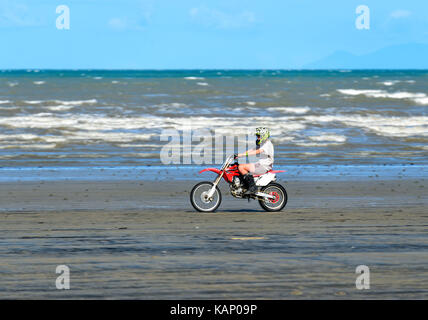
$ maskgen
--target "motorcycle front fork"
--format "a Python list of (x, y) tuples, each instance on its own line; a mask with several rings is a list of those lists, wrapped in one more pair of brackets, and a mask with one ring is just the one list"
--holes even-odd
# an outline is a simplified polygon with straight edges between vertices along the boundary
[(210, 190), (207, 195), (208, 199), (212, 199), (212, 195), (213, 196), (217, 186), (219, 183), (224, 174), (224, 171), (222, 171), (222, 173), (214, 180), (212, 188)]

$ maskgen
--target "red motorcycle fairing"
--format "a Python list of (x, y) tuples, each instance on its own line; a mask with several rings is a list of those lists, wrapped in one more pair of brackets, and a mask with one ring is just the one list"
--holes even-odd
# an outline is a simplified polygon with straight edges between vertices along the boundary
[[(238, 170), (238, 166), (234, 165), (233, 165), (226, 169), (224, 174), (223, 177), (226, 182), (231, 183), (233, 178), (233, 176), (239, 176), (240, 174)], [(199, 174), (203, 172), (210, 171), (220, 175), (222, 171), (216, 168), (207, 168), (200, 171)]]
[(221, 170), (220, 170), (216, 168), (207, 168), (202, 170), (198, 173), (201, 174), (203, 172), (210, 171), (215, 172), (217, 174), (221, 174)]
[[(231, 183), (234, 176), (239, 176), (240, 174), (238, 170), (238, 166), (236, 165), (231, 165), (229, 168), (225, 169), (225, 173), (224, 173), (223, 177), (226, 182)], [(222, 171), (216, 168), (207, 168), (200, 171), (199, 174), (203, 172), (210, 171), (220, 175)], [(271, 170), (265, 173), (278, 173), (285, 172), (287, 171), (281, 170)], [(258, 177), (262, 175), (260, 175), (254, 175), (254, 177)]]

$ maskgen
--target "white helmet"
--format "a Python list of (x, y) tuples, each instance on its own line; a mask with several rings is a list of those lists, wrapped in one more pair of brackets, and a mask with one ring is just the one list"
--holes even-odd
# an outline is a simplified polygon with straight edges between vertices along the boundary
[(270, 136), (270, 132), (268, 128), (264, 127), (259, 127), (255, 129), (257, 130), (256, 131), (255, 135), (258, 136), (257, 142), (257, 145), (263, 144)]

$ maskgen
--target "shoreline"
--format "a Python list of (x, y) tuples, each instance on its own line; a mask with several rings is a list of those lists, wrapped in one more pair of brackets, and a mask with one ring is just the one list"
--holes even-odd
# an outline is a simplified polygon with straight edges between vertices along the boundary
[[(123, 181), (141, 180), (145, 181), (188, 180), (212, 179), (213, 176), (208, 174), (200, 175), (199, 171), (208, 167), (220, 167), (220, 165), (152, 165), (100, 166), (56, 166), (0, 167), (0, 183), (55, 181)], [(278, 179), (301, 181), (322, 181), (326, 180), (337, 181), (391, 180), (419, 178), (424, 177), (428, 178), (428, 165), (410, 163), (408, 164), (370, 164), (322, 165), (275, 165), (274, 170), (284, 170), (284, 173), (277, 174)]]

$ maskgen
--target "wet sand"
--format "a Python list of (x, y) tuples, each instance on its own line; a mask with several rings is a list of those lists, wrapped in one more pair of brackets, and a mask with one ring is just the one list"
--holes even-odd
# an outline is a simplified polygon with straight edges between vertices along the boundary
[[(163, 181), (33, 182), (0, 184), (0, 299), (65, 299), (69, 298), (130, 299), (426, 299), (428, 295), (428, 212), (427, 179), (339, 181), (290, 181), (285, 184), (290, 199), (283, 212), (267, 213), (256, 203), (232, 198), (223, 183), (223, 203), (216, 213), (202, 214), (194, 211), (189, 202), (189, 192), (195, 181), (167, 182)], [(70, 290), (56, 290), (56, 265), (67, 265), (70, 269)], [(355, 285), (357, 265), (367, 265), (370, 269), (370, 290), (358, 290)]]

